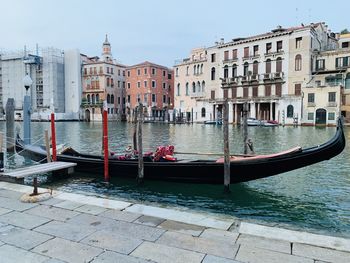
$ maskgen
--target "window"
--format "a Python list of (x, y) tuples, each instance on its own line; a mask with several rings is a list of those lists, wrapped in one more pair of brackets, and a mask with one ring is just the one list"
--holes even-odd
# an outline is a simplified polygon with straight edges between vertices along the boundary
[(301, 95), (301, 84), (295, 84), (295, 95)]
[(107, 78), (107, 87), (111, 86), (110, 85), (110, 78)]
[(336, 68), (343, 67), (348, 67), (349, 65), (349, 57), (342, 57), (340, 58), (336, 58)]
[(233, 49), (235, 50), (232, 50), (232, 58), (235, 59), (237, 58), (237, 49)]
[(228, 67), (227, 64), (224, 68), (224, 78), (228, 78)]
[(309, 112), (308, 115), (308, 120), (314, 120), (314, 113), (313, 112)]
[(156, 102), (156, 94), (152, 94), (152, 102)]
[(325, 68), (325, 59), (318, 59), (320, 60), (316, 60), (316, 70), (324, 70)]
[(276, 96), (281, 97), (282, 95), (282, 84), (278, 83), (279, 84), (275, 84), (275, 90), (276, 88), (275, 92)]
[(137, 74), (138, 76), (141, 75), (141, 69), (137, 69)]
[(205, 81), (202, 81), (202, 92), (206, 91), (205, 90)]
[(144, 75), (147, 75), (147, 68), (144, 68)]
[(252, 96), (254, 97), (258, 97), (258, 87), (257, 86), (253, 86), (252, 89)]
[(166, 95), (163, 95), (163, 103), (166, 103), (167, 99), (166, 101)]
[(243, 75), (245, 76), (249, 75), (248, 74), (249, 65), (248, 62), (245, 62), (244, 65), (244, 70)]
[(212, 54), (211, 55), (211, 62), (216, 62), (216, 54), (214, 53)]
[(266, 54), (267, 54), (271, 53), (272, 49), (272, 43), (266, 43)]
[(196, 75), (196, 65), (194, 65), (193, 68), (193, 75)]
[(172, 79), (172, 74), (170, 73), (168, 73), (168, 78), (169, 80)]
[(111, 104), (114, 104), (114, 95), (112, 93), (111, 98)]
[(215, 100), (215, 90), (211, 90), (211, 99), (214, 100)]
[(343, 42), (342, 44), (342, 48), (348, 48), (349, 46), (349, 42)]
[(202, 118), (206, 117), (206, 111), (204, 107), (202, 107), (201, 112), (201, 116)]
[(279, 56), (276, 60), (276, 72), (282, 72), (282, 58), (280, 57)]
[(237, 75), (237, 66), (234, 64), (232, 67), (232, 77), (236, 77)]
[(156, 81), (154, 80), (152, 80), (152, 88), (156, 88)]
[(144, 94), (144, 104), (149, 104), (147, 103), (148, 101), (148, 94)]
[(258, 45), (254, 45), (253, 50), (253, 56), (257, 56), (258, 54), (259, 46)]
[(295, 40), (296, 45), (295, 48), (297, 49), (301, 48), (302, 41), (302, 37), (300, 37), (296, 38), (296, 42)]
[(145, 80), (144, 83), (144, 87), (147, 88), (147, 80)]
[(131, 87), (131, 85), (129, 81), (127, 84), (127, 88), (130, 89)]
[(308, 96), (308, 103), (314, 103), (315, 99), (315, 94), (313, 93), (309, 93)]
[(283, 48), (282, 43), (284, 42), (280, 41), (277, 41), (277, 52), (281, 52)]
[(192, 84), (192, 92), (195, 93), (196, 91), (196, 86), (194, 82)]
[(245, 47), (244, 50), (244, 56), (245, 58), (249, 57), (249, 47)]
[(243, 88), (243, 96), (244, 98), (248, 98), (249, 92), (249, 88)]
[(294, 112), (294, 107), (292, 105), (288, 105), (287, 108), (287, 118), (293, 118)]
[(223, 90), (223, 95), (225, 99), (228, 98), (228, 90), (226, 89)]
[(84, 68), (84, 75), (87, 75), (87, 68)]
[(265, 96), (268, 96), (266, 97), (271, 96), (271, 85), (265, 85)]
[(214, 66), (211, 70), (211, 80), (215, 80), (215, 68)]
[(156, 69), (154, 68), (152, 68), (152, 75), (155, 75), (156, 73)]
[(300, 54), (298, 54), (297, 56), (296, 54), (295, 61), (295, 71), (301, 71), (302, 69), (302, 58)]
[(178, 70), (180, 69), (176, 68), (176, 77), (178, 77)]
[(229, 60), (229, 51), (224, 51), (224, 59), (225, 61)]
[(328, 112), (328, 120), (335, 120), (335, 112)]
[[(111, 74), (113, 74), (113, 68), (111, 68)], [(100, 70), (101, 72), (101, 68), (100, 66)], [(113, 110), (113, 109), (112, 108), (112, 110)]]
[(123, 70), (122, 73), (123, 76), (125, 76), (125, 70)]
[(329, 92), (328, 95), (328, 102), (336, 102), (336, 92)]
[(180, 96), (180, 83), (178, 83), (177, 88), (177, 96)]
[(186, 83), (186, 89), (185, 93), (186, 91), (185, 95), (188, 96), (189, 96), (189, 85), (190, 84)]
[(164, 69), (163, 71), (163, 77), (167, 76), (166, 75), (166, 71)]
[(257, 75), (258, 73), (258, 64), (259, 66), (258, 61), (254, 61), (253, 64), (253, 75)]
[(118, 69), (118, 76), (122, 75), (121, 74), (120, 69)]
[[(130, 71), (127, 71), (127, 76), (130, 77)], [(108, 69), (108, 68), (107, 67), (107, 69)], [(108, 73), (108, 70), (107, 71)]]
[(139, 80), (137, 83), (137, 87), (140, 88), (141, 88), (141, 82)]
[(163, 82), (162, 87), (163, 85), (163, 89), (166, 89), (166, 83)]
[[(94, 74), (97, 74), (97, 70), (95, 66), (94, 69)], [(109, 73), (108, 70), (109, 68), (107, 66), (107, 73)]]
[(271, 60), (269, 59), (266, 60), (266, 66), (265, 64), (266, 69), (266, 73), (271, 73)]

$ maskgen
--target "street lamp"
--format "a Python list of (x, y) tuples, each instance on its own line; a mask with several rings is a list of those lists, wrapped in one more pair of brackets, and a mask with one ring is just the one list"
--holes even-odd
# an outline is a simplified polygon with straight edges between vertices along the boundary
[(26, 90), (26, 93), (24, 97), (23, 108), (23, 117), (24, 137), (24, 143), (26, 144), (30, 144), (31, 136), (30, 122), (31, 118), (31, 99), (29, 94), (28, 96), (28, 91), (33, 82), (29, 75), (27, 73), (26, 75), (23, 79), (23, 84)]

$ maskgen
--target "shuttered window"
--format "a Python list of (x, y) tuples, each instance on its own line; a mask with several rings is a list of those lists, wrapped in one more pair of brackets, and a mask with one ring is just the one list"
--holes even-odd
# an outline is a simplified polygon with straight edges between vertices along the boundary
[(301, 95), (301, 84), (295, 84), (295, 95)]
[(265, 85), (265, 96), (271, 96), (271, 85)]
[(281, 84), (277, 84), (275, 85), (276, 91), (276, 96), (281, 97), (282, 93), (282, 85)]

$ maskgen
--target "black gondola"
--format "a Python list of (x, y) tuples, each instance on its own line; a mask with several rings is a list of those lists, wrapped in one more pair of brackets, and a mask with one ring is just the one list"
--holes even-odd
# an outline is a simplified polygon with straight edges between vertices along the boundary
[[(260, 155), (249, 157), (233, 156), (230, 165), (232, 184), (254, 180), (267, 177), (286, 172), (327, 160), (341, 153), (345, 146), (345, 140), (342, 122), (339, 118), (335, 136), (324, 144), (304, 149), (297, 147), (280, 153), (265, 155)], [(165, 162), (156, 162), (144, 160), (144, 176), (145, 180), (158, 180), (191, 183), (223, 184), (224, 175), (224, 163), (216, 160), (201, 160), (187, 161)], [(102, 156), (84, 154), (71, 150), (57, 155), (57, 160), (77, 163), (76, 171), (86, 173), (103, 174), (104, 161)], [(137, 160), (117, 160), (113, 157), (109, 158), (109, 173), (111, 177), (123, 177), (136, 178), (138, 170), (138, 164)], [(38, 161), (45, 159), (46, 155), (46, 151), (43, 147), (30, 145), (24, 145), (22, 140), (18, 137), (16, 141), (16, 147), (20, 154), (28, 157), (33, 160)]]

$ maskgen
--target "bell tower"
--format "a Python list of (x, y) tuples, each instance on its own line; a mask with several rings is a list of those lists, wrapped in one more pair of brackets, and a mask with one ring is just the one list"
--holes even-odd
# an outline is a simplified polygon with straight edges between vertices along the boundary
[(111, 61), (112, 59), (111, 46), (108, 40), (107, 33), (105, 39), (105, 40), (103, 44), (102, 60), (105, 61)]

